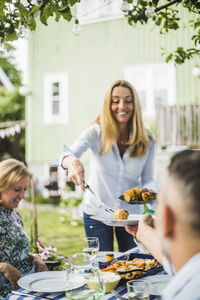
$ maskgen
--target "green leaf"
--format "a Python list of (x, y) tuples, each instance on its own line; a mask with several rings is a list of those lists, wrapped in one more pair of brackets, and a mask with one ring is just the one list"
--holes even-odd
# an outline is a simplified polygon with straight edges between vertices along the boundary
[(45, 6), (40, 16), (40, 19), (43, 24), (47, 26), (48, 26), (47, 21), (48, 18), (53, 15), (53, 10), (50, 4), (49, 4), (45, 5)]
[(61, 15), (57, 10), (55, 13), (55, 20), (57, 23), (60, 19)]
[(68, 21), (70, 21), (72, 18), (72, 16), (70, 8), (69, 7), (67, 8), (63, 11), (62, 10), (61, 14), (65, 20), (66, 19)]
[(33, 6), (33, 8), (32, 8), (30, 13), (34, 13), (38, 11), (39, 11), (39, 6)]
[(28, 25), (30, 29), (30, 30), (35, 31), (36, 27), (36, 22), (34, 18), (32, 16), (28, 21)]
[(0, 17), (2, 15), (3, 16), (4, 15), (4, 11), (3, 11), (5, 3), (5, 0), (1, 0), (0, 3)]
[(6, 32), (5, 37), (5, 41), (13, 41), (18, 39), (18, 37), (15, 30), (14, 31)]
[(25, 16), (27, 18), (29, 16), (29, 12), (24, 6), (21, 2), (18, 4), (18, 8), (22, 16)]
[(169, 54), (166, 59), (166, 63), (167, 63), (172, 60), (173, 56), (173, 54)]
[(69, 0), (70, 5), (72, 6), (76, 3), (79, 3), (81, 1), (79, 0)]

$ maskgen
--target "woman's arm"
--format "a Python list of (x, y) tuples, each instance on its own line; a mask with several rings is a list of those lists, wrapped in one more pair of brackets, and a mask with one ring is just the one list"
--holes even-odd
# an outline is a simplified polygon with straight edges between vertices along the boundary
[(61, 165), (63, 168), (68, 170), (68, 178), (69, 180), (74, 182), (75, 184), (80, 186), (83, 191), (85, 191), (84, 181), (85, 173), (84, 168), (80, 161), (75, 157), (71, 155), (68, 155), (63, 158)]
[(99, 152), (100, 150), (100, 128), (98, 124), (94, 123), (81, 134), (72, 145), (69, 149), (67, 146), (64, 146), (63, 153), (60, 159), (60, 164), (63, 168), (68, 170), (68, 176), (69, 180), (73, 181), (75, 184), (80, 186), (83, 191), (85, 191), (84, 182), (84, 178), (85, 174), (83, 166), (79, 160), (79, 158), (86, 150), (90, 148), (94, 151)]
[(156, 232), (154, 219), (150, 215), (146, 214), (139, 220), (138, 227), (134, 226), (127, 226), (125, 227), (126, 231), (136, 237), (138, 241), (142, 243), (157, 260), (162, 264), (163, 260), (163, 255), (161, 250), (159, 241)]
[(15, 290), (19, 289), (18, 283), (17, 283), (20, 278), (20, 271), (19, 271), (15, 268), (9, 264), (7, 263), (1, 262), (0, 265), (0, 273), (2, 273), (4, 277), (8, 279), (8, 280), (11, 284), (13, 290)]
[(36, 271), (39, 272), (48, 271), (48, 269), (45, 263), (40, 257), (41, 256), (29, 254), (29, 257), (32, 265), (35, 266), (36, 266)]

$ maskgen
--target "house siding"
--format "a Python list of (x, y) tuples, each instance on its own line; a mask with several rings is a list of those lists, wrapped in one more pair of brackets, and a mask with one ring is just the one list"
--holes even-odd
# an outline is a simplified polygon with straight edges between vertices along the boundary
[[(30, 33), (29, 44), (29, 88), (30, 94), (27, 98), (26, 117), (27, 121), (26, 140), (26, 159), (29, 165), (40, 164), (51, 164), (60, 154), (64, 143), (70, 145), (73, 141), (90, 122), (95, 119), (102, 103), (105, 92), (109, 85), (115, 80), (124, 78), (124, 67), (150, 63), (164, 63), (164, 58), (161, 54), (161, 47), (165, 48), (169, 51), (175, 50), (177, 46), (181, 46), (190, 47), (190, 38), (191, 30), (183, 30), (171, 31), (167, 34), (163, 35), (159, 35), (159, 29), (154, 27), (153, 22), (146, 26), (139, 25), (135, 26), (128, 25), (127, 20), (122, 18), (114, 20), (82, 25), (82, 30), (80, 36), (75, 36), (71, 33), (73, 24), (62, 20), (58, 23), (49, 19), (47, 27), (38, 23), (36, 32)], [(43, 79), (45, 74), (54, 72), (67, 72), (69, 77), (69, 122), (64, 125), (44, 125), (43, 116)], [(192, 76), (192, 68), (200, 62), (196, 58), (180, 66), (176, 66), (176, 94), (177, 102), (181, 103), (194, 102), (200, 93), (199, 79)], [(183, 14), (183, 20), (188, 17)]]

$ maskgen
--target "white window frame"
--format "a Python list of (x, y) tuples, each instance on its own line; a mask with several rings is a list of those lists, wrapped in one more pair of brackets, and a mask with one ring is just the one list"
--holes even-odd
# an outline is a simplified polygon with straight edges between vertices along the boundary
[[(43, 82), (44, 91), (43, 102), (44, 103), (43, 108), (43, 115), (44, 123), (45, 125), (62, 124), (67, 124), (69, 120), (69, 88), (69, 77), (67, 72), (62, 72), (64, 73), (49, 73), (45, 74)], [(59, 99), (59, 113), (56, 115), (53, 114), (52, 109), (52, 84), (55, 82), (59, 82), (59, 92), (60, 90)]]
[[(124, 14), (120, 9), (121, 3), (122, 5), (123, 0), (85, 0), (81, 0), (81, 2), (77, 4), (77, 19), (79, 20), (80, 24), (87, 24), (100, 22), (114, 19), (123, 18)], [(106, 6), (106, 1), (111, 1), (110, 5), (111, 13), (105, 13), (105, 11), (108, 6)], [(88, 2), (88, 6), (86, 2), (87, 1), (92, 1), (96, 4), (91, 8), (90, 7), (89, 2)], [(119, 6), (119, 11), (115, 8)], [(112, 10), (116, 10), (113, 12), (112, 14)], [(104, 5), (105, 2), (105, 7)]]
[(124, 68), (124, 78), (128, 81), (133, 84), (133, 85), (139, 93), (139, 90), (134, 82), (134, 76), (137, 76), (137, 74), (144, 74), (145, 79), (143, 83), (145, 86), (144, 91), (145, 89), (146, 94), (147, 104), (146, 108), (143, 110), (143, 115), (146, 117), (154, 117), (156, 112), (154, 94), (156, 88), (154, 88), (154, 74), (160, 72), (165, 72), (167, 80), (162, 84), (166, 84), (165, 88), (167, 89), (168, 94), (167, 101), (168, 99), (167, 105), (175, 104), (176, 102), (176, 71), (174, 65), (169, 63), (170, 64), (162, 63), (157, 63), (153, 64), (146, 64), (130, 66)]

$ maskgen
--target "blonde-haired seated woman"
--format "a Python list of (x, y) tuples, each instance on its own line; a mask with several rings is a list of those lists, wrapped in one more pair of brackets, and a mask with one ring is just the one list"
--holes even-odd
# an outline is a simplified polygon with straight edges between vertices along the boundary
[(20, 277), (30, 273), (44, 271), (48, 270), (45, 264), (39, 256), (33, 256), (29, 254), (29, 239), (24, 230), (22, 219), (19, 213), (14, 210), (18, 207), (20, 201), (24, 198), (25, 193), (30, 183), (31, 175), (23, 163), (14, 159), (8, 159), (0, 162), (0, 299), (3, 299), (11, 290), (15, 290), (19, 288), (17, 282)]
[[(117, 198), (124, 193), (124, 191), (134, 187), (145, 188), (156, 191), (156, 187), (154, 181), (154, 162), (155, 144), (151, 132), (144, 128), (139, 98), (135, 89), (129, 82), (122, 80), (117, 80), (110, 86), (105, 95), (102, 109), (97, 118), (79, 137), (70, 148), (64, 146), (64, 151), (60, 159), (60, 164), (64, 169), (68, 169), (68, 179), (79, 185), (85, 192), (84, 182), (85, 178), (84, 173), (84, 168), (78, 158), (89, 148), (91, 151), (91, 156), (87, 182), (100, 200), (108, 206), (115, 210), (122, 208), (126, 209), (130, 213), (143, 213), (144, 209), (143, 205), (131, 205), (120, 200)], [(97, 214), (103, 218), (105, 217), (99, 207), (97, 199), (87, 190), (83, 198), (84, 224), (87, 237), (94, 236), (100, 238), (100, 251), (113, 251), (113, 228), (104, 224), (99, 221), (91, 219), (90, 217)], [(135, 245), (133, 238), (123, 227), (115, 227), (115, 233), (117, 238), (119, 251), (125, 251), (134, 247)]]

